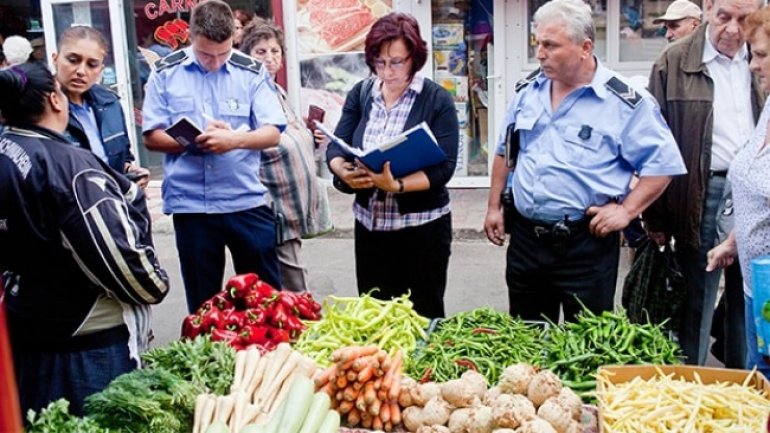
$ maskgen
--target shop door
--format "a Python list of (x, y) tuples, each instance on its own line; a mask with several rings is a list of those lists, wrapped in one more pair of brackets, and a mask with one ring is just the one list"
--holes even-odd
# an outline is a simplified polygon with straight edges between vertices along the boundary
[(460, 124), (459, 153), (455, 175), (449, 186), (456, 187), (489, 187), (489, 176), (494, 155), (499, 127), (505, 108), (505, 67), (508, 62), (505, 53), (506, 2), (502, 0), (434, 0), (412, 3), (410, 8), (402, 6), (402, 10), (413, 13), (420, 21), (422, 33), (428, 43), (432, 55), (423, 72), (449, 91), (453, 97)]
[[(100, 31), (108, 40), (110, 45), (100, 83), (119, 94), (125, 117), (130, 122), (134, 117), (130, 89), (123, 8), (122, 0), (41, 0), (41, 9), (46, 45), (51, 53), (57, 50), (59, 37), (64, 30), (72, 26), (83, 25), (90, 26)], [(129, 133), (132, 145), (132, 152), (137, 155), (135, 130), (128, 125)], [(47, 59), (51, 65), (52, 59)]]

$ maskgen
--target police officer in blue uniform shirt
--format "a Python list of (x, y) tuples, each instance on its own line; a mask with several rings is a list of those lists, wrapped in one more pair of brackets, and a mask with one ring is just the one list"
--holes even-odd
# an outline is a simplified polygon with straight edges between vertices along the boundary
[[(634, 89), (615, 73), (604, 67), (593, 54), (594, 28), (590, 9), (582, 0), (554, 0), (540, 7), (534, 17), (538, 44), (536, 53), (541, 68), (517, 85), (517, 92), (508, 109), (494, 160), (485, 230), (490, 242), (503, 246), (505, 231), (501, 194), (512, 191), (512, 205), (506, 207), (511, 236), (507, 256), (506, 276), (511, 314), (530, 320), (542, 319), (543, 314), (555, 323), (563, 306), (565, 320), (571, 320), (581, 309), (579, 301), (594, 312), (613, 309), (620, 246), (619, 232), (663, 192), (672, 177), (686, 172), (676, 144), (654, 101), (646, 91)], [(638, 185), (629, 191), (629, 183), (635, 172), (640, 178)], [(506, 145), (511, 162), (506, 165)]]
[[(219, 0), (210, 0), (198, 4), (192, 11), (190, 23), (191, 46), (160, 59), (149, 79), (143, 110), (143, 126), (144, 142), (148, 149), (165, 153), (162, 193), (164, 212), (172, 215), (189, 312), (193, 312), (207, 299), (222, 289), (225, 263), (225, 247), (229, 248), (236, 273), (255, 272), (268, 283), (280, 289), (279, 266), (275, 250), (275, 219), (265, 200), (266, 189), (259, 180), (260, 149), (277, 145), (286, 120), (267, 72), (258, 61), (232, 49), (234, 26), (230, 6)], [(184, 116), (206, 130), (194, 140), (181, 145), (165, 131)]]

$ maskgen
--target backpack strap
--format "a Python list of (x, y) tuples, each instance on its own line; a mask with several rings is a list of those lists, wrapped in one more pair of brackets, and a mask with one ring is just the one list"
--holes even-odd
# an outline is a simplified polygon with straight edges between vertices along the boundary
[(371, 96), (371, 90), (375, 81), (376, 77), (370, 76), (363, 81), (360, 91), (359, 98), (359, 104), (361, 111), (362, 117), (365, 110), (368, 101)]

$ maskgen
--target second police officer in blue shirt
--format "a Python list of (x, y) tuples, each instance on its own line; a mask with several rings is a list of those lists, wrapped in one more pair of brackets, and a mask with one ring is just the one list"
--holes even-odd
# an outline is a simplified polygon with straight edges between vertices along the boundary
[[(554, 0), (539, 8), (534, 17), (538, 45), (536, 53), (541, 68), (517, 85), (517, 92), (507, 111), (494, 162), (485, 228), (489, 241), (503, 246), (504, 234), (501, 194), (511, 188), (513, 200), (510, 244), (507, 253), (506, 277), (511, 315), (531, 320), (542, 319), (542, 314), (557, 323), (561, 306), (566, 320), (571, 320), (581, 307), (577, 299), (594, 312), (613, 309), (620, 243), (618, 233), (664, 191), (672, 176), (686, 172), (676, 144), (654, 101), (646, 91), (633, 89), (617, 74), (604, 67), (594, 55), (594, 28), (590, 7), (580, 0)], [(505, 159), (506, 141), (511, 142), (513, 173), (508, 182), (510, 170)], [(631, 191), (629, 184), (635, 172), (641, 179)]]
[[(277, 145), (286, 120), (267, 73), (258, 61), (232, 49), (234, 27), (231, 8), (219, 0), (198, 3), (192, 12), (190, 22), (191, 47), (173, 53), (160, 60), (148, 81), (143, 110), (143, 129), (145, 145), (151, 150), (164, 152), (163, 211), (172, 215), (189, 312), (193, 312), (207, 299), (221, 289), (225, 265), (225, 247), (230, 249), (236, 273), (255, 272), (268, 283), (280, 289), (280, 274), (275, 248), (275, 219), (265, 200), (266, 189), (259, 180), (260, 149)], [(206, 129), (196, 140), (196, 146), (183, 147), (164, 130), (184, 116)]]

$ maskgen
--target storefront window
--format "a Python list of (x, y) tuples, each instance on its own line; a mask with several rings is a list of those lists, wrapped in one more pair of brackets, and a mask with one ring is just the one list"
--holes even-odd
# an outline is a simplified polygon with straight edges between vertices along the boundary
[(432, 23), (434, 80), (448, 90), (454, 98), (460, 126), (459, 149), (456, 170), (456, 176), (488, 176), (488, 155), (490, 142), (488, 97), (488, 58), (493, 42), (493, 0), (444, 0), (432, 2)]
[[(665, 36), (666, 30), (663, 25), (652, 23), (657, 18), (664, 15), (672, 1), (662, 0), (623, 0), (621, 4), (619, 27), (619, 61), (653, 61), (660, 53), (667, 43)], [(701, 6), (701, 1), (696, 0), (695, 3)]]
[[(607, 0), (583, 0), (591, 6), (596, 33), (594, 51), (595, 55), (603, 61), (606, 61), (607, 41)], [(528, 32), (528, 58), (530, 63), (537, 63), (535, 51), (537, 45), (533, 27), (533, 17), (536, 10), (549, 0), (529, 0), (528, 5), (528, 21), (529, 25)]]

